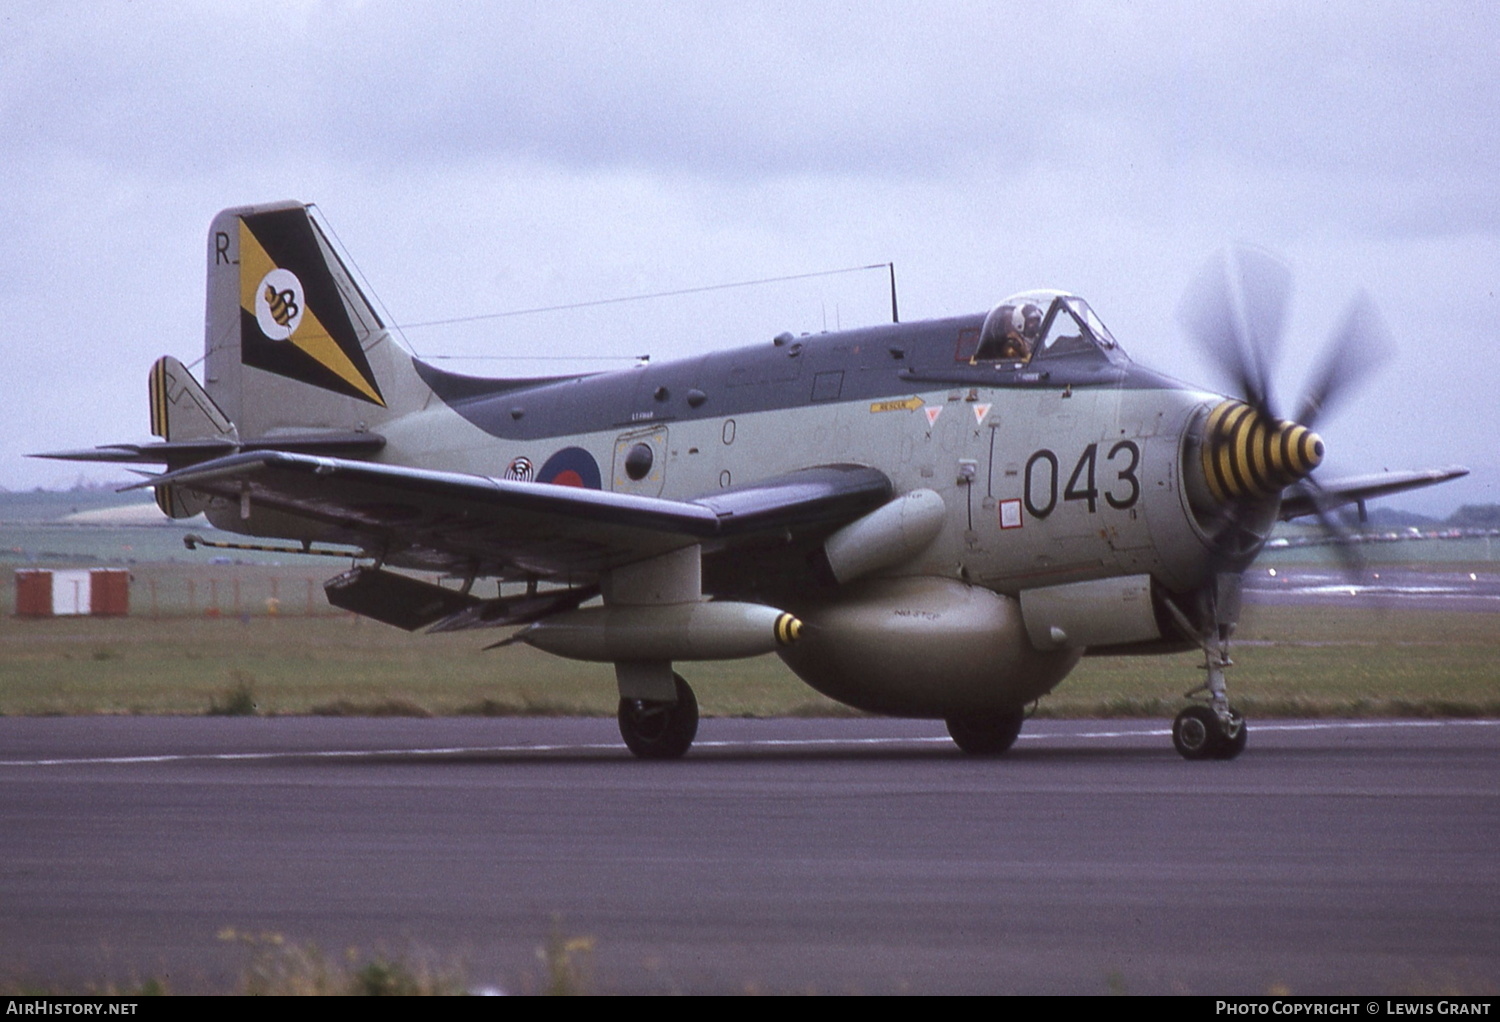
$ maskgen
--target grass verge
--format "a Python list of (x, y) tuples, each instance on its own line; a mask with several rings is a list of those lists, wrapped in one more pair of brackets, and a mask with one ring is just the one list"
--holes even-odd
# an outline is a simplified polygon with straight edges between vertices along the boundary
[[(490, 633), (413, 635), (369, 621), (346, 617), (0, 620), (0, 714), (307, 714), (393, 716), (614, 715), (617, 697), (612, 667), (561, 660), (520, 645), (485, 652)], [(1371, 611), (1344, 608), (1250, 606), (1238, 633), (1229, 680), (1236, 704), (1255, 716), (1500, 716), (1500, 614), (1427, 610)], [(1087, 658), (1039, 708), (1039, 714), (1056, 717), (1169, 717), (1181, 704), (1181, 695), (1202, 680), (1197, 653), (1165, 657)], [(853, 712), (811, 691), (773, 656), (753, 660), (685, 665), (705, 714), (715, 716), (835, 716)]]

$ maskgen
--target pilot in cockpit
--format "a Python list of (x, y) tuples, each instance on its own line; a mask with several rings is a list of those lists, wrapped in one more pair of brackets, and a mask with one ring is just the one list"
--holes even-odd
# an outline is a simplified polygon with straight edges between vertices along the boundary
[(1036, 304), (1026, 303), (1015, 309), (1012, 315), (1011, 329), (1007, 332), (1005, 350), (1016, 354), (1003, 354), (1002, 358), (1014, 358), (1025, 362), (1035, 351), (1043, 316), (1042, 311)]
[(1043, 318), (1042, 310), (1035, 304), (1028, 302), (1014, 305), (1003, 305), (995, 309), (986, 319), (976, 360), (1028, 361), (1035, 351)]
[(993, 363), (996, 369), (1015, 369), (1039, 359), (1096, 357), (1112, 363), (1121, 364), (1129, 362), (1108, 330), (1083, 299), (1060, 291), (1034, 290), (1011, 296), (992, 308), (983, 321), (971, 364)]

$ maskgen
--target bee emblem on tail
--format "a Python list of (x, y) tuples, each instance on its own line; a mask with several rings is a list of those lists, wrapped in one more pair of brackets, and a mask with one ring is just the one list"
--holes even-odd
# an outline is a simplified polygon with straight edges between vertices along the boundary
[(276, 268), (265, 274), (257, 291), (255, 305), (256, 320), (261, 330), (267, 338), (278, 341), (287, 340), (295, 333), (302, 320), (305, 304), (302, 283), (294, 273), (283, 268)]
[(264, 297), (270, 308), (272, 316), (276, 323), (284, 328), (288, 327), (291, 321), (298, 316), (300, 309), (294, 292), (289, 289), (279, 292), (275, 291), (273, 287), (267, 286)]

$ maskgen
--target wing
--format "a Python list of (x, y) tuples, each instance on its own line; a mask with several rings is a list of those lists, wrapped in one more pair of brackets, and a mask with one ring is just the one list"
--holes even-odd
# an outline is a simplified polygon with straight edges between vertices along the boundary
[(211, 517), (244, 533), (352, 544), (390, 564), (506, 579), (540, 578), (577, 584), (590, 581), (609, 569), (693, 544), (703, 544), (706, 556), (769, 539), (816, 539), (891, 499), (890, 479), (876, 469), (854, 465), (821, 465), (686, 502), (281, 451), (235, 453), (149, 478), (137, 487), (169, 485), (189, 488), (227, 501)]
[(1283, 496), (1279, 516), (1284, 521), (1350, 504), (1359, 504), (1371, 499), (1437, 484), (1470, 474), (1467, 468), (1451, 467), (1442, 469), (1387, 472), (1335, 480), (1320, 484), (1315, 489), (1301, 483), (1289, 488)]

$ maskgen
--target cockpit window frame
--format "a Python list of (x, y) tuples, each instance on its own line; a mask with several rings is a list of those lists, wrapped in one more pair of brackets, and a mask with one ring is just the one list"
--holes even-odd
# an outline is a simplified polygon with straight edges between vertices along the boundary
[[(1084, 299), (1071, 295), (1061, 301), (1066, 301), (1075, 318), (1080, 320), (1093, 338), (1097, 346), (1107, 351), (1119, 350), (1118, 343), (1100, 317)], [(1072, 303), (1082, 307), (1082, 316)]]
[[(1048, 301), (1042, 321), (1035, 335), (1035, 344), (1025, 358), (982, 357), (988, 335), (982, 331), (969, 365), (991, 365), (998, 369), (1018, 369), (1039, 360), (1086, 357), (1091, 353), (1111, 363), (1129, 361), (1106, 325), (1084, 298), (1065, 292), (1030, 291), (1009, 297), (992, 308), (990, 315), (1005, 307), (1020, 307), (1026, 304), (1040, 305), (1042, 300)], [(1068, 345), (1066, 350), (1056, 351), (1056, 339), (1049, 341), (1060, 315), (1067, 315), (1077, 329), (1081, 345)]]
[[(1031, 354), (1029, 361), (1087, 354), (1087, 348), (1100, 349), (1098, 344), (1087, 324), (1077, 316), (1065, 297), (1058, 296), (1048, 309), (1038, 333), (1038, 342)], [(1054, 336), (1054, 331), (1058, 326), (1058, 319), (1065, 314), (1078, 330), (1077, 338), (1083, 344), (1070, 350), (1056, 351), (1057, 343), (1065, 338)]]

